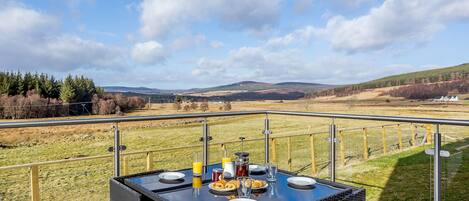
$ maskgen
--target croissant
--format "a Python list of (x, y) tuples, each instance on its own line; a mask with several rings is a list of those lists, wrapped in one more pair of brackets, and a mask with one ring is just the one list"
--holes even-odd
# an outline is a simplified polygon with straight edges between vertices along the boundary
[(235, 186), (235, 188), (238, 188), (240, 184), (241, 183), (237, 180), (234, 180), (230, 181), (226, 184), (230, 184), (231, 186), (231, 184)]
[(226, 190), (231, 189), (229, 190), (233, 189), (236, 189), (236, 185), (232, 183), (228, 183), (225, 185), (225, 189), (228, 189)]
[(265, 186), (266, 182), (261, 180), (253, 180), (252, 183), (252, 187), (255, 188), (260, 188), (264, 186)]
[(214, 183), (213, 184), (213, 188), (216, 189), (224, 189), (225, 187), (224, 182), (216, 182)]

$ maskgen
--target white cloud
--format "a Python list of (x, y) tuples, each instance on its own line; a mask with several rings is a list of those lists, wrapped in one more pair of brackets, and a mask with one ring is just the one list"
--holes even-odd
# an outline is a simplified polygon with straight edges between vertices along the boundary
[(392, 45), (411, 44), (416, 44), (428, 42), (436, 32), (444, 28), (446, 23), (452, 20), (457, 20), (469, 18), (469, 0), (463, 0), (459, 1), (455, 0), (417, 0), (413, 1), (401, 0), (388, 0), (383, 2), (379, 7), (373, 8), (365, 15), (350, 19), (340, 15), (332, 17), (328, 20), (326, 26), (322, 28), (318, 27), (308, 26), (298, 29), (287, 35), (270, 39), (266, 44), (268, 46), (285, 46), (297, 43), (308, 43), (313, 37), (322, 38), (328, 41), (334, 49), (350, 53), (364, 52), (383, 49)]
[(142, 25), (140, 32), (145, 36), (149, 38), (160, 37), (166, 36), (169, 32), (182, 27), (188, 23), (207, 19), (216, 21), (223, 27), (246, 30), (256, 32), (262, 31), (277, 24), (280, 0), (260, 0), (256, 1), (244, 0), (233, 1), (229, 0), (214, 0), (210, 1), (196, 0), (174, 0), (170, 1), (162, 0), (144, 0), (140, 5), (142, 12), (140, 18)]
[(141, 64), (149, 65), (154, 64), (160, 64), (165, 62), (166, 58), (166, 52), (163, 46), (159, 43), (155, 41), (148, 41), (146, 42), (140, 43), (136, 43), (133, 48), (131, 52), (131, 56), (133, 60)]
[(405, 64), (400, 64), (384, 65), (375, 60), (367, 58), (362, 58), (355, 56), (332, 53), (312, 59), (305, 59), (305, 57), (300, 49), (288, 48), (275, 49), (264, 47), (241, 47), (230, 51), (228, 55), (222, 59), (212, 59), (203, 57), (198, 60), (197, 65), (192, 71), (192, 81), (212, 84), (221, 84), (246, 80), (252, 80), (270, 82), (299, 81), (332, 84), (347, 84), (363, 82), (368, 80), (405, 72), (428, 69), (428, 66), (416, 66)]
[(190, 35), (177, 38), (171, 43), (171, 47), (173, 51), (183, 50), (184, 49), (188, 49), (194, 47), (203, 43), (207, 40), (206, 39), (205, 35), (201, 34), (196, 34), (198, 35)]
[(215, 49), (222, 48), (224, 46), (223, 42), (219, 41), (211, 41), (210, 46), (211, 47)]
[(230, 52), (226, 59), (216, 60), (217, 59), (200, 58), (196, 67), (193, 69), (192, 74), (200, 79), (210, 80), (212, 82), (232, 82), (242, 80), (262, 80), (266, 81), (287, 80), (298, 79), (303, 76), (300, 74), (308, 71), (304, 70), (305, 64), (304, 60), (302, 59), (298, 50), (290, 49), (279, 51), (272, 51), (259, 47), (241, 47)]
[(275, 37), (268, 40), (265, 45), (269, 47), (282, 47), (294, 44), (301, 43), (305, 44), (309, 43), (312, 38), (318, 35), (321, 31), (316, 28), (312, 26), (306, 26), (306, 27), (299, 29), (293, 31), (293, 32), (281, 37)]
[(121, 51), (117, 48), (109, 47), (101, 43), (84, 39), (71, 35), (65, 35), (57, 33), (58, 25), (58, 21), (56, 18), (29, 8), (19, 4), (0, 4), (0, 19), (2, 19), (0, 27), (0, 59), (2, 67), (12, 70), (37, 70), (46, 68), (50, 70), (61, 71), (66, 71), (78, 68), (90, 68), (119, 67), (122, 58)]

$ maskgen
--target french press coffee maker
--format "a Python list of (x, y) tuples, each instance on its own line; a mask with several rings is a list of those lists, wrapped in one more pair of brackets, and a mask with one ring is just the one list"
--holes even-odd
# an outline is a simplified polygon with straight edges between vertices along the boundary
[(249, 153), (245, 152), (238, 152), (234, 154), (237, 156), (235, 163), (236, 171), (236, 177), (248, 177), (249, 175)]

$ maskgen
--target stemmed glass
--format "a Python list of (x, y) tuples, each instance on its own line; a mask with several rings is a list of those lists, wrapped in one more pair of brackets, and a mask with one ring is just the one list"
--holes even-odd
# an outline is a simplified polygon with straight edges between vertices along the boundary
[(277, 167), (274, 163), (267, 163), (266, 166), (267, 176), (266, 180), (271, 182), (276, 181)]
[(239, 186), (237, 190), (239, 199), (240, 198), (250, 198), (251, 193), (252, 181), (249, 177), (240, 177), (238, 178), (239, 184)]

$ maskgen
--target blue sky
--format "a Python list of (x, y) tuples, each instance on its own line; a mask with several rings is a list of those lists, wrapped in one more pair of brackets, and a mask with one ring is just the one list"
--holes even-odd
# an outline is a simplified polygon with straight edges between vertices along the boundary
[(145, 0), (141, 1), (123, 0), (113, 2), (94, 0), (64, 0), (24, 1), (0, 0), (0, 66), (3, 70), (47, 72), (62, 77), (68, 74), (81, 74), (91, 77), (101, 86), (112, 85), (142, 86), (166, 89), (204, 87), (246, 80), (270, 82), (296, 81), (335, 84), (344, 84), (360, 82), (392, 74), (455, 65), (468, 62), (469, 36), (469, 0), (391, 0), (385, 1), (363, 0), (236, 0)]

